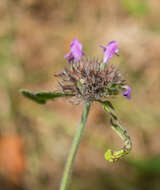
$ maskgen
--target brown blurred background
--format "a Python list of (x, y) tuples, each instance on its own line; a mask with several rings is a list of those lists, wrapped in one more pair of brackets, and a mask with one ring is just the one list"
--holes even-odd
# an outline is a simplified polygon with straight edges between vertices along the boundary
[(56, 80), (53, 76), (54, 72), (61, 70), (68, 63), (64, 60), (64, 56), (68, 51), (72, 38), (78, 38), (82, 43), (86, 54), (93, 57), (103, 56), (102, 51), (98, 46), (105, 45), (112, 40), (118, 41), (120, 50), (120, 57), (114, 57), (111, 61), (119, 66), (132, 88), (132, 100), (128, 101), (122, 96), (112, 100), (121, 121), (127, 129), (133, 141), (133, 149), (131, 153), (117, 163), (111, 164), (104, 159), (104, 152), (109, 148), (118, 149), (123, 143), (110, 127), (108, 116), (99, 105), (95, 104), (92, 107), (73, 171), (73, 178), (70, 185), (70, 190), (160, 190), (160, 184), (160, 96), (160, 21), (160, 0), (59, 0), (0, 0), (0, 7), (0, 111), (0, 190), (57, 190), (58, 188), (67, 154), (82, 111), (82, 106), (71, 106), (67, 100), (61, 99), (53, 102), (49, 102), (45, 105), (39, 105), (23, 97), (19, 92), (19, 88), (26, 88), (34, 91), (39, 90), (53, 90), (56, 86)]

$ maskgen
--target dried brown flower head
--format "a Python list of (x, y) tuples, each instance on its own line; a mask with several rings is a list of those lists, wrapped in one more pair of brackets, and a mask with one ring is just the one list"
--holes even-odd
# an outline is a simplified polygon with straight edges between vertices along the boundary
[(125, 85), (125, 81), (122, 77), (120, 73), (117, 69), (117, 68), (110, 64), (103, 64), (101, 60), (97, 60), (93, 59), (90, 60), (86, 58), (87, 59), (83, 59), (80, 61), (76, 62), (72, 62), (69, 69), (65, 69), (65, 70), (59, 73), (57, 73), (54, 75), (60, 79), (60, 81), (58, 87), (60, 91), (66, 94), (73, 94), (78, 100), (93, 102), (91, 101), (96, 101), (105, 99), (111, 96), (119, 94), (120, 91), (122, 91), (122, 87)]

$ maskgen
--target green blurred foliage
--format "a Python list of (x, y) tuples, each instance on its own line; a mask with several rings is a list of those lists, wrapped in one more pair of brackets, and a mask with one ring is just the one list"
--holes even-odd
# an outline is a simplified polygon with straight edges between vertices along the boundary
[(144, 15), (148, 14), (149, 10), (149, 8), (146, 0), (121, 0), (122, 4), (123, 7), (126, 12), (133, 16), (137, 16), (135, 17), (142, 16), (146, 16)]

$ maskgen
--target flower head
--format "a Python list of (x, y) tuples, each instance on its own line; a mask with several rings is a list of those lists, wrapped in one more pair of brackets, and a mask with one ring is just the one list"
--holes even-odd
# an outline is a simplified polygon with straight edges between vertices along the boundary
[(111, 41), (111, 43), (110, 41), (106, 47), (105, 46), (101, 46), (99, 47), (103, 48), (104, 52), (103, 62), (105, 63), (109, 61), (112, 57), (113, 55), (118, 53), (119, 49), (118, 48), (118, 43), (115, 41)]
[(123, 87), (127, 90), (123, 92), (123, 96), (126, 96), (127, 99), (131, 99), (131, 88), (127, 85)]
[(79, 41), (78, 39), (73, 39), (70, 46), (70, 52), (63, 57), (66, 58), (67, 58), (69, 63), (72, 62), (80, 61), (82, 57), (84, 54), (82, 50), (82, 45)]
[[(65, 56), (71, 64), (70, 67), (61, 72), (55, 74), (60, 80), (58, 83), (58, 89), (60, 93), (74, 97), (76, 104), (81, 102), (89, 102), (106, 100), (110, 97), (117, 95), (123, 91), (123, 95), (130, 99), (130, 91), (131, 91), (130, 87), (126, 85), (126, 82), (121, 74), (117, 68), (112, 63), (105, 64), (111, 57), (119, 51), (118, 47), (117, 42), (113, 41), (109, 42), (107, 47), (101, 46), (104, 50), (104, 57), (103, 61), (99, 59), (91, 59), (87, 58), (81, 59), (84, 54), (82, 50), (82, 44), (77, 39), (73, 39), (70, 48), (70, 52)], [(126, 88), (126, 92), (125, 89), (123, 89)], [(75, 103), (74, 101), (72, 103)]]
[(108, 66), (101, 69), (101, 64), (102, 64), (101, 60), (90, 59), (84, 59), (80, 61), (72, 63), (71, 68), (66, 69), (59, 73), (57, 73), (54, 75), (62, 80), (59, 83), (59, 89), (62, 93), (67, 94), (74, 94), (72, 95), (76, 97), (76, 104), (77, 102), (81, 102), (90, 101), (88, 102), (103, 100), (111, 96), (113, 96), (118, 95), (121, 91), (122, 87), (126, 85), (125, 81), (118, 70), (113, 65), (109, 64), (108, 65)]

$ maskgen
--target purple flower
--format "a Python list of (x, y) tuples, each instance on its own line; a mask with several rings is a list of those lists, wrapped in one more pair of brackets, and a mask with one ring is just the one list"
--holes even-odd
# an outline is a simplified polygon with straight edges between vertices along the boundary
[(118, 47), (118, 43), (115, 41), (111, 41), (111, 43), (110, 41), (106, 47), (105, 46), (101, 46), (99, 47), (103, 48), (104, 52), (103, 62), (105, 63), (109, 61), (112, 57), (114, 54), (119, 55), (117, 54), (119, 50)]
[(70, 46), (70, 52), (63, 57), (66, 58), (67, 58), (69, 63), (73, 61), (73, 62), (78, 61), (80, 61), (82, 57), (84, 54), (82, 50), (82, 45), (79, 41), (78, 39), (73, 39)]
[(126, 96), (127, 99), (131, 99), (131, 88), (130, 87), (126, 85), (126, 86), (123, 87), (127, 90), (123, 92), (123, 96)]

